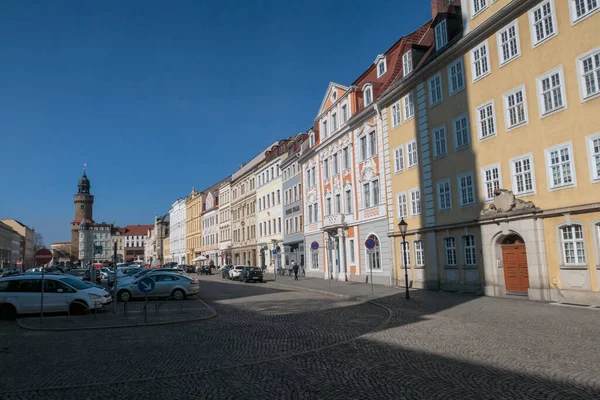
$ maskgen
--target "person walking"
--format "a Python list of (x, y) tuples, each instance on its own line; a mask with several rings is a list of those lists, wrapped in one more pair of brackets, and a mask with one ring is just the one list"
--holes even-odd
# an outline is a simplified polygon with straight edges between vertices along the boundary
[(296, 264), (294, 260), (292, 263), (292, 267), (294, 274), (295, 278), (293, 279), (298, 280), (298, 272), (299, 268), (297, 264)]

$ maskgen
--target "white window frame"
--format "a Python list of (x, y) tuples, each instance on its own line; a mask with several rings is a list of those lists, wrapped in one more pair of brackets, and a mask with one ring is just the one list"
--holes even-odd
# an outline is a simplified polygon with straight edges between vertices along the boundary
[(420, 216), (422, 212), (421, 193), (419, 187), (409, 190), (408, 195), (410, 203), (410, 213), (411, 217)]
[(407, 193), (405, 192), (400, 192), (396, 194), (397, 212), (398, 218), (408, 218), (408, 200)]
[(333, 175), (338, 175), (340, 171), (339, 164), (339, 152), (338, 154), (337, 152), (332, 155), (332, 171)]
[(412, 50), (409, 50), (403, 54), (402, 59), (403, 73), (403, 77), (405, 77), (413, 71), (412, 52)]
[(404, 146), (399, 146), (394, 149), (394, 171), (395, 173), (399, 173), (404, 171)]
[[(453, 139), (454, 151), (457, 151), (470, 146), (471, 144), (470, 126), (468, 113), (464, 113), (456, 117), (451, 121), (452, 125), (452, 135)], [(466, 141), (461, 145), (458, 144), (457, 136), (456, 124), (458, 121), (462, 121), (466, 121), (466, 127), (465, 125), (466, 135)]]
[[(347, 188), (344, 192), (345, 196), (344, 197), (344, 204), (345, 214), (352, 214), (353, 206), (353, 199), (352, 192), (351, 188)], [(348, 202), (348, 193), (350, 194), (350, 198)]]
[[(456, 238), (453, 236), (448, 236), (443, 238), (444, 250), (444, 258), (445, 266), (453, 267), (458, 265), (458, 260), (457, 255)], [(452, 260), (449, 262), (449, 255), (451, 256)]]
[[(474, 176), (473, 172), (467, 172), (457, 175), (457, 180), (459, 199), (459, 203), (460, 207), (468, 207), (474, 205), (476, 202), (475, 183)], [(469, 202), (467, 197), (467, 201), (463, 201), (463, 192), (462, 181), (463, 177), (465, 179), (470, 178), (471, 184), (470, 188), (470, 192), (473, 200)], [(469, 191), (469, 187), (465, 187), (467, 188), (463, 190)]]
[[(384, 56), (382, 59), (377, 62), (377, 77), (379, 78), (384, 75), (387, 71), (387, 68), (386, 59)], [(384, 71), (380, 72), (380, 66), (383, 65), (383, 70)]]
[[(482, 79), (491, 73), (491, 66), (488, 41), (487, 39), (481, 43), (470, 51), (470, 57), (472, 76), (472, 83)], [(476, 66), (477, 62), (482, 62), (484, 59), (487, 66), (487, 71), (483, 72), (478, 76), (476, 74)], [(485, 56), (475, 60), (475, 54), (477, 51), (481, 51), (482, 48), (485, 48)]]
[(336, 131), (339, 127), (338, 126), (337, 111), (336, 113), (335, 111), (331, 113), (331, 122), (332, 120), (331, 131), (332, 133)]
[[(478, 133), (478, 137), (479, 141), (481, 141), (497, 136), (498, 128), (496, 117), (495, 104), (493, 100), (487, 102), (476, 107), (476, 114)], [(492, 113), (491, 119), (493, 124), (494, 130), (493, 134), (489, 134), (484, 137), (482, 136), (483, 134), (481, 114), (481, 109), (486, 109), (486, 115), (487, 113), (487, 108), (491, 105)], [(486, 117), (486, 121), (490, 119), (489, 117)], [(489, 124), (487, 124), (488, 129), (489, 131)]]
[(321, 122), (322, 132), (323, 130), (323, 136), (326, 137), (329, 135), (328, 127), (328, 123), (327, 118), (323, 118)]
[[(540, 115), (540, 118), (544, 118), (562, 111), (567, 109), (567, 99), (566, 95), (565, 82), (563, 70), (563, 66), (561, 65), (541, 75), (536, 78), (536, 82), (538, 102), (538, 107)], [(543, 96), (543, 80), (547, 79), (551, 79), (553, 75), (558, 75), (560, 81), (560, 85), (558, 88), (562, 102), (562, 105), (546, 112), (545, 108), (545, 104)], [(555, 88), (551, 88), (550, 91), (552, 92)]]
[[(533, 155), (532, 153), (528, 153), (511, 159), (509, 161), (510, 163), (512, 190), (516, 197), (532, 195), (536, 193), (536, 186), (534, 162)], [(521, 162), (526, 159), (529, 161), (531, 177), (531, 182), (532, 188), (529, 190), (527, 190), (524, 183), (524, 190), (520, 192), (518, 191), (518, 187), (516, 165), (517, 162)]]
[[(577, 17), (576, 12), (576, 0), (568, 0), (569, 2), (569, 8), (571, 19), (571, 25), (574, 25), (588, 18), (596, 13), (600, 10), (600, 4), (599, 2), (597, 6), (595, 9), (589, 10), (588, 10), (586, 14), (582, 15), (581, 17)], [(587, 0), (585, 0), (586, 4), (587, 6)]]
[[(440, 180), (436, 182), (436, 191), (438, 203), (438, 211), (452, 211), (452, 194), (451, 183), (449, 178), (445, 178)], [(448, 191), (447, 193), (449, 202), (449, 206), (442, 208), (442, 194), (440, 191), (440, 186), (447, 185)], [(447, 192), (444, 192), (444, 198)]]
[[(417, 144), (416, 140), (413, 140), (406, 143), (406, 154), (405, 156), (407, 160), (407, 169), (410, 169), (418, 166), (418, 153)], [(414, 152), (409, 151), (409, 147), (410, 147), (414, 148)], [(413, 162), (411, 164), (411, 158)]]
[[(488, 0), (472, 0), (470, 1), (471, 11), (471, 18), (475, 17), (484, 11), (488, 8), (489, 4)], [(476, 8), (476, 4), (480, 4), (481, 5), (479, 9), (477, 11)]]
[[(447, 69), (448, 79), (448, 84), (449, 96), (452, 96), (457, 93), (465, 89), (465, 78), (464, 63), (461, 57), (450, 64)], [(454, 78), (456, 77), (456, 81), (462, 84), (454, 88)], [(456, 74), (452, 74), (452, 68), (454, 67), (456, 72), (457, 71), (459, 72)], [(460, 71), (458, 71), (458, 66), (460, 66)]]
[(374, 158), (377, 154), (377, 135), (375, 129), (367, 134), (368, 140), (369, 159), (370, 158)]
[(446, 131), (446, 127), (444, 124), (439, 126), (432, 129), (432, 143), (434, 159), (446, 156), (448, 153), (448, 143)]
[(311, 132), (309, 136), (309, 147), (314, 147), (316, 142), (315, 140), (315, 136), (314, 133)]
[[(546, 169), (548, 185), (548, 191), (552, 191), (575, 187), (577, 186), (576, 171), (575, 167), (573, 146), (571, 141), (563, 143), (547, 148), (544, 151), (546, 163)], [(568, 150), (570, 175), (571, 177), (571, 182), (555, 185), (553, 181), (551, 153), (556, 151), (560, 152), (565, 149)], [(561, 179), (565, 178), (561, 171)], [(561, 161), (559, 164), (563, 164)]]
[[(592, 183), (600, 183), (600, 132), (586, 136), (586, 143), (590, 172), (590, 178)], [(599, 141), (597, 153), (594, 145), (595, 140)], [(598, 168), (596, 165), (596, 157), (598, 157), (598, 164)]]
[(436, 51), (438, 51), (445, 46), (448, 42), (448, 37), (447, 24), (445, 19), (440, 22), (434, 27), (434, 33), (435, 39)]
[[(585, 226), (578, 222), (574, 222), (568, 226), (567, 224), (558, 226), (558, 234), (560, 243), (561, 261), (561, 266), (573, 267), (576, 266), (587, 266), (587, 260), (585, 236)], [(566, 244), (572, 244), (573, 257), (575, 258), (575, 262), (568, 262), (567, 257)], [(570, 232), (572, 238), (566, 239), (564, 237), (564, 232)], [(583, 252), (582, 257), (578, 253), (578, 244), (582, 244), (581, 248)], [(581, 235), (579, 239), (576, 236), (579, 231)]]
[(408, 268), (410, 268), (411, 264), (410, 249), (410, 242), (406, 240), (407, 241), (404, 241), (400, 240), (399, 245), (399, 252), (401, 259), (401, 266), (404, 267), (406, 262)]
[(342, 164), (343, 170), (347, 170), (350, 169), (351, 161), (350, 147), (344, 147), (342, 150)]
[(396, 128), (396, 127), (401, 125), (402, 117), (402, 110), (401, 106), (400, 101), (395, 102), (390, 108), (390, 111), (392, 123), (392, 128)]
[[(507, 132), (512, 130), (517, 129), (528, 124), (529, 123), (527, 101), (527, 97), (524, 83), (521, 85), (503, 94), (503, 102), (505, 121), (505, 128)], [(510, 114), (508, 102), (510, 97), (521, 91), (522, 93), (523, 101), (524, 121), (514, 125), (510, 125)]]
[[(498, 189), (502, 188), (502, 178), (501, 171), (499, 162), (482, 167), (481, 172), (482, 185), (483, 197), (484, 201), (489, 202), (494, 200), (493, 191), (495, 189), (495, 185), (492, 185), (492, 197), (488, 196), (488, 184), (491, 183), (493, 184), (496, 180), (498, 183)], [(498, 178), (489, 180), (487, 178), (487, 173), (492, 171), (496, 169), (498, 174)]]
[[(361, 157), (361, 161), (364, 161), (368, 159), (368, 144), (367, 137), (368, 136), (364, 135), (363, 136), (359, 138), (359, 142)], [(364, 146), (363, 148), (363, 144), (364, 142)]]
[[(499, 66), (501, 67), (520, 57), (521, 53), (520, 38), (518, 24), (516, 20), (515, 20), (497, 32), (496, 36), (498, 51)], [(502, 35), (507, 32), (512, 28), (514, 28), (515, 35), (514, 39), (516, 43), (516, 53), (511, 55), (505, 59), (504, 54), (502, 47), (503, 46), (502, 39)], [(510, 38), (508, 44), (510, 50)]]
[(596, 98), (600, 97), (600, 78), (595, 68), (592, 74), (595, 82), (596, 92), (591, 94), (587, 95), (586, 90), (586, 85), (583, 76), (584, 71), (583, 68), (583, 59), (591, 58), (593, 63), (595, 55), (598, 54), (600, 58), (600, 46), (594, 49), (578, 57), (577, 56), (576, 64), (578, 76), (578, 82), (580, 94), (580, 99), (582, 103)]
[(404, 122), (406, 122), (411, 119), (414, 118), (414, 96), (412, 91), (406, 95), (402, 98), (402, 102), (404, 115)]
[[(428, 81), (429, 106), (431, 108), (439, 104), (443, 101), (443, 82), (441, 72), (438, 72), (431, 77)], [(434, 99), (433, 93), (433, 83), (439, 80), (439, 87), (436, 87), (435, 93), (438, 93), (437, 89), (439, 89), (439, 99)]]
[(415, 266), (418, 267), (424, 267), (425, 263), (424, 248), (424, 244), (423, 240), (415, 240), (413, 243), (414, 247), (415, 257)]
[[(372, 87), (369, 83), (367, 86), (363, 87), (364, 98), (363, 99), (364, 106), (366, 107), (373, 103), (373, 94)], [(370, 97), (370, 101), (368, 103), (367, 101)], [(370, 96), (367, 95), (367, 93), (370, 93)]]
[(348, 105), (346, 101), (343, 102), (340, 108), (341, 117), (341, 121), (340, 126), (344, 125), (348, 120)]
[[(468, 234), (461, 237), (462, 241), (463, 251), (464, 265), (472, 267), (478, 265), (477, 263), (478, 259), (477, 244), (476, 238), (474, 234)], [(468, 262), (467, 254), (471, 252), (472, 262)], [(472, 245), (467, 245), (467, 238), (472, 238)]]
[[(554, 0), (546, 0), (541, 3), (529, 11), (529, 21), (530, 33), (532, 48), (534, 48), (550, 40), (558, 34), (558, 29), (556, 21), (557, 15), (555, 10)], [(544, 33), (544, 37), (539, 39), (537, 37), (535, 14), (538, 10), (542, 15), (542, 19), (537, 23), (541, 24)], [(545, 31), (546, 25), (546, 21), (548, 17), (543, 15), (545, 5), (550, 6), (550, 12), (549, 17), (551, 20), (552, 33), (547, 34)]]

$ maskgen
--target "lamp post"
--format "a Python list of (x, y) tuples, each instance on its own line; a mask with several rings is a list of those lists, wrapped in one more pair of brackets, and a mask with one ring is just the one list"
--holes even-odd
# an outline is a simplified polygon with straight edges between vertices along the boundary
[(398, 225), (400, 232), (402, 236), (403, 244), (403, 257), (405, 272), (405, 297), (408, 301), (410, 298), (409, 292), (408, 277), (407, 267), (406, 248), (406, 241), (405, 239), (408, 225), (406, 221), (402, 218)]

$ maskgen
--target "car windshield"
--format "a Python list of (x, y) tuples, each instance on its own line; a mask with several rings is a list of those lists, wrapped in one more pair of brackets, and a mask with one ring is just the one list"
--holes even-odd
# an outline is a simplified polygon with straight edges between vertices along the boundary
[(65, 283), (74, 288), (78, 290), (89, 289), (90, 285), (78, 279), (71, 277), (65, 277), (58, 279), (62, 282)]
[(261, 271), (261, 268), (257, 267), (249, 267), (248, 269), (251, 271)]

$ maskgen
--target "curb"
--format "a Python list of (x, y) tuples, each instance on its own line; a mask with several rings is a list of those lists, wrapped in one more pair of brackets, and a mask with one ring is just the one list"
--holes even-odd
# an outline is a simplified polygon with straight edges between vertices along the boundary
[(198, 318), (174, 321), (157, 322), (145, 323), (141, 323), (126, 325), (91, 326), (87, 327), (52, 328), (34, 327), (28, 326), (22, 323), (20, 319), (16, 318), (17, 325), (22, 329), (34, 331), (71, 331), (94, 330), (112, 329), (133, 328), (155, 326), (171, 325), (202, 321), (216, 317), (218, 314), (214, 309), (201, 299), (197, 299), (204, 304), (211, 313), (210, 315)]

